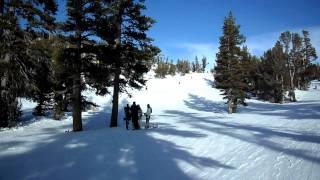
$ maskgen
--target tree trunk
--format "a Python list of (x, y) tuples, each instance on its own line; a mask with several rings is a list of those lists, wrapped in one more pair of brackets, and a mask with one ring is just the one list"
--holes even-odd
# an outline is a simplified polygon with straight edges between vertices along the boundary
[(119, 65), (118, 67), (116, 67), (115, 75), (114, 80), (114, 88), (113, 93), (112, 110), (111, 119), (110, 123), (110, 127), (117, 127), (118, 112), (119, 96), (120, 86), (119, 82), (121, 70)]
[[(8, 127), (12, 127), (15, 126), (17, 121), (16, 121), (19, 116), (18, 113), (19, 113), (18, 110), (19, 112), (18, 102), (16, 97), (9, 97), (9, 99), (8, 106), (9, 104), (8, 113)], [(11, 96), (10, 94), (9, 96)]]
[(72, 112), (73, 120), (73, 131), (82, 131), (82, 121), (81, 110), (82, 112), (81, 103), (81, 77), (80, 72), (78, 72), (74, 75), (73, 84), (73, 90), (72, 94), (73, 106), (73, 114)]
[(284, 91), (285, 93), (284, 88), (284, 78), (282, 74), (281, 77), (281, 94), (282, 92), (281, 97), (280, 103), (282, 104), (284, 101)]
[(302, 81), (300, 77), (298, 77), (297, 80), (298, 89), (301, 90), (302, 90), (302, 82), (301, 84)]
[(233, 113), (233, 105), (232, 100), (229, 100), (228, 103), (228, 113), (231, 114)]
[(231, 96), (232, 89), (228, 89), (227, 91), (228, 101), (228, 113), (231, 114), (232, 114), (233, 110), (233, 98)]
[(0, 15), (2, 15), (4, 11), (4, 0), (0, 0)]
[(232, 113), (236, 113), (237, 111), (237, 99), (235, 99), (233, 100), (232, 109)]
[(294, 73), (290, 73), (290, 93), (289, 91), (291, 101), (294, 102), (296, 102), (297, 101), (295, 95), (294, 79)]
[(45, 111), (44, 104), (45, 104), (44, 100), (45, 102), (45, 98), (43, 94), (41, 93), (39, 93), (39, 101), (36, 107), (35, 106), (34, 115), (39, 116), (43, 116)]
[[(18, 105), (17, 96), (15, 89), (13, 84), (9, 81), (10, 77), (9, 71), (6, 68), (5, 70), (2, 77), (0, 77), (0, 82), (1, 80), (0, 87), (1, 109), (4, 109), (4, 114), (1, 114), (0, 116), (2, 123), (1, 123), (3, 127), (11, 127), (15, 126), (17, 118), (18, 118), (19, 109)], [(2, 62), (5, 63), (10, 63), (10, 54), (6, 53), (3, 57)]]
[(290, 86), (289, 93), (290, 101), (294, 102), (296, 101), (295, 96), (294, 88), (295, 90), (294, 83), (295, 69), (293, 60), (290, 61), (290, 58), (288, 58), (287, 63), (289, 72), (290, 82)]
[(81, 58), (81, 52), (82, 54), (81, 47), (82, 41), (80, 25), (79, 25), (81, 21), (79, 16), (77, 20), (76, 35), (75, 34), (77, 41), (76, 47), (77, 49), (76, 60), (73, 65), (75, 72), (74, 71), (73, 82), (73, 90), (72, 94), (73, 110), (72, 117), (73, 115), (73, 131), (82, 131), (82, 111), (81, 92), (81, 69), (82, 65)]
[(115, 17), (114, 22), (113, 22), (116, 28), (115, 34), (116, 32), (116, 37), (114, 47), (116, 51), (118, 54), (117, 59), (115, 59), (114, 86), (113, 94), (112, 109), (111, 119), (110, 123), (110, 127), (117, 127), (118, 113), (119, 95), (120, 87), (120, 83), (121, 65), (122, 65), (121, 61), (121, 50), (120, 52), (121, 44), (121, 31), (122, 17), (124, 12), (124, 8), (121, 4), (121, 6), (119, 9), (118, 15)]

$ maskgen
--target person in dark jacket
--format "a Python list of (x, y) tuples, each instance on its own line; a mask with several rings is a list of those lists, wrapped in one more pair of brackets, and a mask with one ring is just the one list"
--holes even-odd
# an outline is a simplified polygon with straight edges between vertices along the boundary
[(128, 103), (127, 105), (124, 109), (125, 114), (126, 128), (128, 131), (129, 127), (129, 122), (131, 118), (131, 111)]
[(138, 116), (138, 108), (135, 102), (134, 101), (131, 107), (131, 115), (134, 128), (135, 129), (140, 129), (138, 121), (139, 117)]
[(139, 127), (141, 125), (142, 115), (142, 110), (139, 104), (137, 105), (138, 111), (138, 119)]

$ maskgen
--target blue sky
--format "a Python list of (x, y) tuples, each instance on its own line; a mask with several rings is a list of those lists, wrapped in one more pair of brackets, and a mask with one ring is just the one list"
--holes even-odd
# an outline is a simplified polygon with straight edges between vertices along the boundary
[[(299, 32), (303, 29), (309, 30), (312, 39), (313, 45), (317, 48), (318, 56), (320, 56), (320, 0), (146, 0), (147, 9), (146, 14), (154, 18), (157, 22), (149, 32), (149, 36), (153, 38), (156, 45), (161, 49), (164, 56), (174, 60), (181, 59), (187, 59), (194, 60), (196, 55), (200, 58), (205, 55), (208, 59), (211, 67), (213, 66), (217, 49), (219, 45), (219, 38), (222, 34), (222, 27), (224, 18), (231, 10), (236, 18), (237, 23), (241, 25), (241, 32), (247, 39), (246, 44), (252, 54), (260, 56), (266, 50), (272, 47), (279, 36), (281, 32), (288, 30), (295, 32)], [(64, 8), (60, 5), (60, 19)], [(66, 0), (59, 0), (60, 4)]]
[(198, 57), (207, 56), (212, 66), (222, 31), (223, 19), (231, 10), (236, 18), (237, 23), (241, 25), (241, 33), (245, 35), (247, 39), (246, 44), (252, 53), (259, 56), (266, 50), (272, 47), (277, 39), (281, 32), (288, 30), (296, 32), (300, 32), (303, 28), (310, 31), (314, 44), (317, 48), (320, 57), (320, 0), (146, 0), (146, 4), (148, 9), (146, 13), (158, 21), (149, 33), (151, 37), (155, 39), (155, 44), (161, 48), (164, 55), (175, 60), (178, 58), (186, 58), (194, 60), (194, 56), (198, 55)]

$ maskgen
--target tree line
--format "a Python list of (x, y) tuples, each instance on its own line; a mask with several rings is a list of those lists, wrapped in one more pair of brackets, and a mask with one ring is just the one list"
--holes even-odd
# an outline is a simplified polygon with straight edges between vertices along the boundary
[(144, 14), (146, 8), (143, 1), (125, 0), (66, 0), (66, 10), (67, 14), (66, 19), (60, 22), (55, 19), (58, 7), (55, 0), (44, 1), (40, 0), (0, 0), (0, 34), (1, 38), (0, 47), (0, 76), (1, 80), (0, 93), (0, 127), (13, 127), (21, 114), (18, 98), (23, 97), (37, 102), (38, 104), (34, 111), (34, 115), (43, 115), (46, 109), (53, 109), (54, 119), (60, 119), (65, 111), (71, 110), (73, 119), (73, 131), (79, 131), (83, 130), (81, 113), (89, 105), (96, 105), (85, 98), (82, 92), (89, 88), (95, 90), (96, 94), (101, 95), (111, 94), (113, 99), (110, 127), (116, 127), (118, 116), (118, 101), (119, 93), (126, 92), (126, 87), (142, 88), (145, 83), (143, 74), (149, 71), (153, 59), (161, 50), (153, 45), (153, 41), (146, 33), (156, 21)]
[(208, 64), (207, 59), (208, 58), (204, 57), (201, 60), (201, 64), (199, 61), (197, 56), (196, 56), (194, 61), (186, 60), (182, 60), (178, 59), (176, 63), (173, 62), (173, 60), (169, 60), (167, 57), (166, 59), (161, 56), (157, 56), (155, 64), (156, 64), (155, 71), (156, 77), (161, 78), (165, 78), (166, 75), (174, 75), (177, 73), (183, 75), (187, 74), (191, 72), (204, 73)]
[(236, 112), (238, 104), (247, 105), (244, 99), (255, 96), (260, 99), (275, 103), (283, 103), (286, 101), (296, 102), (295, 89), (307, 90), (311, 80), (316, 79), (320, 79), (319, 70), (319, 66), (311, 62), (317, 59), (316, 51), (311, 42), (310, 36), (308, 31), (304, 30), (300, 33), (287, 31), (280, 34), (279, 38), (273, 47), (265, 52), (262, 57), (252, 56), (245, 45), (245, 36), (240, 33), (240, 27), (236, 22), (234, 17), (231, 12), (224, 20), (223, 29), (223, 34), (220, 38), (220, 44), (219, 51), (216, 55), (216, 65), (214, 69), (215, 86), (223, 92), (224, 97), (227, 101), (228, 107), (228, 112), (232, 113)]

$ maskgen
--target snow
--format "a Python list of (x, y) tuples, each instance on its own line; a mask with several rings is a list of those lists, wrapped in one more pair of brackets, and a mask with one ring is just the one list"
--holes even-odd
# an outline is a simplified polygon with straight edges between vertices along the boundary
[[(72, 129), (72, 119), (69, 113), (62, 121), (56, 121), (46, 117), (36, 118), (31, 115), (34, 104), (23, 99), (24, 122), (16, 128), (10, 129), (1, 129), (0, 134), (0, 179), (26, 180), (37, 179), (91, 179), (130, 180), (197, 179), (201, 180), (224, 179), (282, 179), (299, 180), (303, 179), (314, 180), (320, 179), (320, 90), (311, 88), (307, 91), (296, 91), (298, 103), (274, 104), (253, 100), (248, 101), (249, 106), (239, 108), (239, 114), (226, 114), (226, 107), (218, 89), (212, 88), (213, 78), (211, 74), (196, 74), (169, 76), (165, 79), (154, 79), (151, 73), (147, 76), (148, 80), (147, 89), (137, 90), (131, 90), (133, 97), (122, 95), (120, 99), (120, 107), (119, 128), (108, 128), (111, 111), (110, 96), (99, 97), (88, 91), (84, 93), (101, 107), (96, 111), (83, 112), (84, 131), (77, 133), (67, 132)], [(158, 124), (158, 128), (134, 131), (125, 129), (123, 119), (123, 106), (134, 101), (138, 102), (145, 113), (147, 104), (151, 105), (153, 112), (150, 122)]]

